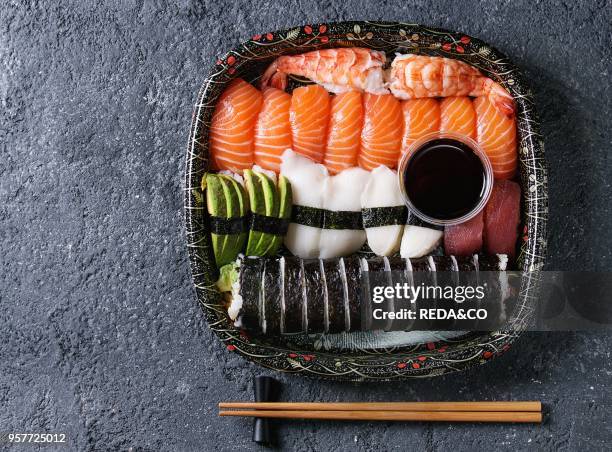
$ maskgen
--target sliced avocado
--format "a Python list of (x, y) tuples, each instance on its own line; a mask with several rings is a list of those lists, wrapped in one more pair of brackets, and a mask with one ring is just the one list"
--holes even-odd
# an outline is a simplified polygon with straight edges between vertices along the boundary
[[(244, 187), (232, 177), (225, 176), (225, 180), (231, 193), (231, 205), (231, 209), (227, 209), (231, 213), (230, 217), (242, 217), (246, 215), (248, 207), (247, 196)], [(234, 238), (233, 242), (229, 243), (227, 252), (233, 261), (244, 248), (248, 236), (246, 232), (239, 233), (229, 236)]]
[[(264, 192), (265, 216), (274, 218), (278, 217), (279, 207), (279, 194), (274, 180), (264, 173), (254, 172), (260, 180)], [(259, 255), (264, 256), (269, 254), (269, 250), (275, 240), (276, 236), (270, 233), (264, 233), (260, 239), (260, 242), (258, 246)]]
[[(243, 174), (245, 181), (246, 188), (250, 205), (251, 212), (257, 213), (263, 215), (265, 214), (265, 205), (263, 189), (260, 179), (256, 176), (252, 170), (244, 170)], [(246, 255), (253, 256), (253, 255), (257, 256), (258, 247), (262, 234), (262, 232), (250, 230), (249, 232), (246, 250)]]
[[(206, 196), (208, 209), (208, 213), (212, 216), (223, 217), (227, 217), (227, 203), (225, 199), (225, 192), (219, 176), (213, 174), (209, 174), (202, 180), (202, 187), (206, 187)], [(211, 233), (211, 237), (216, 263), (218, 267), (222, 265), (222, 253), (227, 239), (226, 235)]]
[[(287, 219), (291, 217), (292, 201), (292, 189), (289, 180), (280, 174), (278, 184), (279, 206), (277, 217), (283, 219)], [(275, 235), (267, 251), (266, 255), (275, 255), (283, 241), (283, 236)]]

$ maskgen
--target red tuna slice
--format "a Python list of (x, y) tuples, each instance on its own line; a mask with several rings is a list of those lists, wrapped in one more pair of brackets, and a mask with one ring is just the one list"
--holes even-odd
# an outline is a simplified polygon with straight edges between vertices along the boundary
[(496, 180), (493, 187), (490, 199), (485, 207), (484, 220), (484, 236), (485, 248), (488, 253), (495, 254), (506, 254), (511, 257), (515, 256), (517, 237), (518, 239), (518, 227), (520, 220), (520, 188), (517, 183), (509, 180)]
[(446, 226), (444, 233), (444, 241), (445, 251), (447, 255), (465, 256), (477, 253), (482, 247), (483, 243), (484, 215), (482, 210), (473, 218), (463, 223), (456, 225)]

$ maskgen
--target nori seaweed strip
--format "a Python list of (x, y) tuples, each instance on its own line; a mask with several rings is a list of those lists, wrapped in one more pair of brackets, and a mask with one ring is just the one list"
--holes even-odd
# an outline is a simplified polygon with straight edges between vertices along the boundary
[(340, 273), (339, 259), (323, 259), (322, 264), (324, 269), (328, 298), (328, 333), (337, 333), (345, 331), (345, 314), (344, 291), (343, 282)]
[(262, 332), (261, 327), (260, 310), (261, 304), (262, 286), (263, 260), (259, 258), (253, 258), (247, 257), (242, 260), (239, 272), (240, 289), (239, 292), (242, 299), (242, 306), (239, 317), (243, 327), (253, 333), (258, 334)]
[(307, 307), (307, 323), (308, 333), (322, 333), (326, 331), (325, 316), (325, 305), (323, 281), (319, 259), (303, 260), (304, 275), (306, 291)]
[(263, 297), (266, 327), (265, 334), (270, 335), (278, 335), (281, 331), (280, 323), (281, 319), (281, 296), (280, 292), (281, 288), (280, 259), (269, 258), (264, 260), (265, 264), (263, 280)]
[(291, 222), (294, 223), (323, 229), (342, 230), (358, 230), (363, 229), (362, 216), (360, 211), (334, 211), (306, 206), (294, 205), (292, 207)]
[(228, 235), (239, 234), (248, 231), (249, 227), (249, 220), (248, 216), (236, 217), (230, 217), (232, 218), (213, 216), (209, 217), (211, 233), (222, 235)]
[(301, 259), (291, 256), (286, 256), (285, 261), (284, 292), (285, 306), (285, 319), (284, 317), (285, 326), (284, 330), (286, 334), (300, 333), (304, 331), (303, 324), (303, 289), (302, 280)]
[(250, 229), (254, 231), (262, 232), (274, 235), (281, 236), (286, 235), (289, 223), (289, 219), (278, 218), (259, 214), (252, 212), (250, 216)]
[(337, 211), (323, 210), (323, 222), (322, 227), (323, 229), (344, 230), (359, 230), (363, 229), (363, 225), (361, 212), (357, 211)]
[(408, 211), (407, 206), (395, 206), (391, 207), (363, 208), (361, 212), (363, 221), (363, 228), (369, 228), (390, 225), (404, 225), (407, 219)]
[(315, 208), (314, 207), (295, 205), (295, 203), (292, 207), (291, 218), (290, 222), (293, 223), (319, 228), (321, 228), (323, 223), (323, 209)]
[(361, 307), (363, 295), (362, 288), (361, 266), (359, 258), (356, 256), (352, 256), (343, 258), (347, 288), (347, 293), (349, 310), (350, 326), (350, 331), (362, 331), (361, 314)]

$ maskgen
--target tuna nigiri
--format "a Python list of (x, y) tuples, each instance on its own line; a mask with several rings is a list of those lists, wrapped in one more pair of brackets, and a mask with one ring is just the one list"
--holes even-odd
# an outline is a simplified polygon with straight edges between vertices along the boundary
[(261, 92), (248, 83), (241, 79), (234, 79), (229, 85), (218, 100), (212, 118), (210, 129), (210, 152), (213, 166), (217, 169), (237, 172), (252, 166), (254, 161), (253, 148), (255, 123), (262, 104), (262, 96)]
[(309, 85), (302, 87), (296, 88), (293, 92), (291, 100), (290, 111), (290, 121), (292, 134), (293, 150), (297, 153), (305, 156), (318, 163), (323, 161), (325, 150), (327, 133), (330, 111), (330, 102), (329, 95), (325, 89), (317, 85)]
[(291, 128), (289, 118), (289, 114), (291, 102), (291, 96), (286, 92), (273, 88), (267, 88), (263, 94), (263, 105), (258, 117), (255, 129), (254, 146), (254, 157), (255, 163), (266, 169), (272, 170), (278, 173), (280, 169), (281, 155), (286, 149), (291, 148), (292, 144)]
[(445, 132), (453, 132), (476, 139), (476, 114), (471, 99), (464, 96), (459, 96), (455, 97), (445, 97), (440, 103), (440, 131)]
[(402, 102), (402, 109), (404, 121), (404, 129), (401, 148), (403, 155), (412, 143), (427, 134), (439, 131), (440, 125), (440, 107), (438, 99), (428, 98), (407, 100)]
[(484, 213), (482, 211), (473, 218), (463, 223), (456, 225), (446, 226), (444, 233), (444, 244), (446, 255), (468, 256), (472, 255), (480, 251), (483, 245)]
[(489, 158), (493, 169), (495, 179), (509, 179), (513, 177), (516, 172), (518, 157), (517, 153), (516, 130), (515, 118), (509, 118), (498, 110), (492, 102), (487, 97), (478, 97), (473, 102), (477, 118), (477, 140), (480, 145)]
[(514, 258), (518, 234), (518, 227), (520, 220), (520, 188), (518, 184), (512, 181), (506, 180), (499, 180), (494, 183), (490, 198), (485, 208), (484, 217), (484, 236), (485, 248), (488, 253), (495, 254), (506, 254)]
[(363, 109), (361, 93), (354, 91), (350, 91), (332, 97), (331, 106), (330, 122), (328, 129), (327, 144), (324, 162), (330, 173), (334, 174), (343, 170), (357, 165), (357, 158), (360, 147), (360, 135), (363, 123)]
[(361, 135), (361, 146), (358, 160), (359, 166), (367, 170), (371, 170), (381, 165), (391, 168), (396, 167), (400, 150), (403, 128), (402, 112), (400, 102), (392, 95), (378, 95), (366, 93), (364, 97), (364, 123)]

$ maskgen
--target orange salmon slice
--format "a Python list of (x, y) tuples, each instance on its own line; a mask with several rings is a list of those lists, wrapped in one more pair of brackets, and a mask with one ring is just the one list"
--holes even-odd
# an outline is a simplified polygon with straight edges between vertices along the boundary
[(307, 157), (320, 164), (324, 158), (327, 134), (327, 130), (330, 114), (330, 100), (329, 95), (325, 89), (318, 85), (310, 85), (297, 88), (292, 92), (290, 110), (289, 115), (292, 134), (293, 150), (297, 153)]
[(516, 125), (514, 117), (510, 118), (499, 111), (495, 106), (488, 98), (483, 96), (475, 98), (473, 103), (477, 118), (477, 141), (490, 159), (494, 174), (495, 179), (510, 179), (515, 177), (518, 161), (516, 130)]
[(356, 166), (358, 153), (360, 148), (360, 135), (362, 128), (364, 116), (363, 109), (362, 97), (361, 93), (354, 91), (350, 91), (334, 96), (331, 101), (331, 106), (330, 121), (328, 129), (326, 151), (324, 159), (324, 164), (332, 174), (338, 173), (344, 169)]
[(235, 79), (228, 86), (218, 100), (212, 118), (210, 129), (210, 152), (213, 168), (221, 170), (227, 170), (238, 172), (252, 166), (254, 161), (253, 148), (255, 123), (262, 104), (262, 95), (260, 91), (242, 79)]
[(361, 144), (358, 159), (359, 166), (367, 170), (371, 170), (382, 165), (392, 168), (396, 168), (399, 155), (403, 132), (403, 121), (401, 103), (392, 94), (378, 95), (367, 93), (363, 95), (364, 115), (364, 123), (361, 133)]
[(292, 135), (289, 115), (290, 117), (291, 96), (287, 93), (281, 90), (274, 88), (267, 88), (263, 93), (263, 105), (258, 117), (255, 128), (254, 143), (254, 159), (256, 164), (266, 169), (272, 170), (278, 173), (280, 171), (281, 155), (287, 149), (292, 147)]

